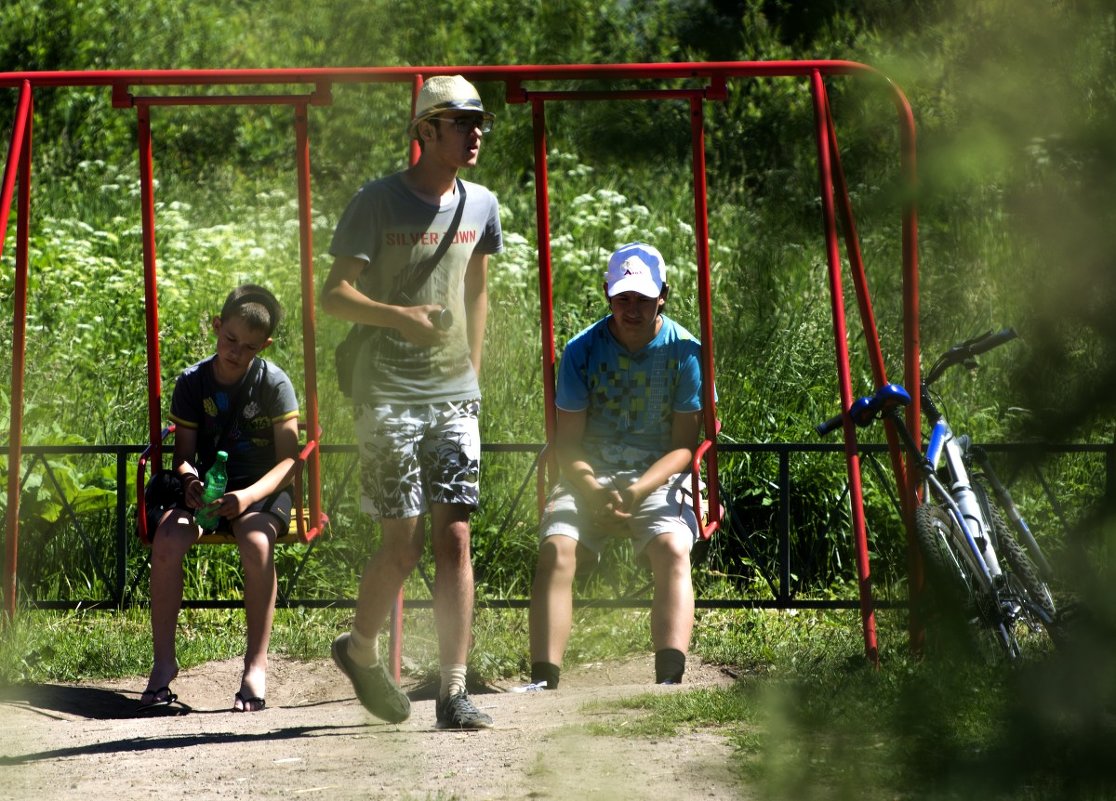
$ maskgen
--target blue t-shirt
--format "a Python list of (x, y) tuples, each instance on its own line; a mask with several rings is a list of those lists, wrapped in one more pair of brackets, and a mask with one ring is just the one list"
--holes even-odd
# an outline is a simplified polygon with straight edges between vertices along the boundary
[(229, 489), (240, 489), (251, 485), (277, 464), (274, 439), (274, 424), (299, 416), (299, 408), (292, 382), (281, 369), (258, 356), (254, 365), (237, 385), (229, 386), (219, 384), (214, 377), (211, 357), (185, 369), (177, 378), (172, 397), (170, 417), (178, 427), (197, 430), (195, 465), (201, 475), (213, 464), (218, 450), (228, 451), (227, 473)]
[(561, 358), (557, 378), (556, 405), (560, 410), (587, 413), (583, 445), (590, 460), (595, 466), (617, 469), (645, 469), (670, 449), (674, 412), (694, 412), (702, 410), (700, 352), (700, 343), (691, 333), (663, 314), (662, 325), (654, 339), (636, 353), (629, 353), (608, 330), (608, 316), (574, 336), (568, 343)]

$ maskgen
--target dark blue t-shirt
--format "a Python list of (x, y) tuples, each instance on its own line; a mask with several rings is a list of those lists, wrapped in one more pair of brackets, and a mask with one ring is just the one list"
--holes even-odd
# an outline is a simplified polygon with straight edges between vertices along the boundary
[(194, 464), (201, 476), (214, 463), (218, 449), (229, 453), (227, 468), (229, 489), (238, 489), (251, 485), (269, 471), (277, 463), (274, 439), (274, 424), (299, 416), (299, 407), (292, 382), (280, 368), (258, 356), (243, 380), (236, 385), (224, 386), (216, 381), (212, 368), (213, 356), (185, 369), (176, 380), (169, 417), (178, 427), (197, 430), (197, 451)]

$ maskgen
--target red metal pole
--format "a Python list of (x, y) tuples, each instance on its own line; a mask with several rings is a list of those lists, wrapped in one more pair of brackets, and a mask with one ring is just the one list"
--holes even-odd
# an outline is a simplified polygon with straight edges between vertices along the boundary
[[(813, 95), (828, 267), (840, 396), (843, 409), (848, 409), (853, 401), (842, 285), (840, 270), (840, 254), (836, 229), (827, 119), (825, 111), (825, 89), (821, 74), (816, 71), (811, 75), (811, 87)], [(850, 494), (850, 502), (855, 543), (861, 613), (866, 655), (871, 664), (878, 666), (879, 659), (870, 580), (870, 570), (859, 461), (854, 423), (846, 417), (844, 424), (845, 448)]]
[(12, 381), (9, 436), (4, 587), (5, 620), (11, 622), (15, 619), (16, 603), (19, 528), (19, 499), (22, 450), (22, 423), (24, 392), (29, 238), (31, 158), (33, 122), (33, 99), (31, 85), (25, 81), (21, 87), (0, 200), (0, 254), (7, 228), (12, 194), (17, 175), (19, 188), (17, 204), (16, 263), (13, 292)]
[(147, 344), (149, 443), (156, 445), (154, 470), (162, 465), (161, 415), (161, 366), (157, 285), (151, 125), (148, 107), (142, 103), (137, 105), (138, 127), (137, 131), (141, 198), (141, 217), (144, 270), (145, 316)]
[(3, 252), (10, 212), (10, 208), (21, 163), (21, 158), (25, 144), (25, 133), (31, 120), (33, 96), (30, 82), (24, 80), (20, 87), (16, 112), (2, 184), (0, 184), (0, 253)]
[[(887, 384), (887, 374), (868, 286), (865, 267), (861, 250), (846, 179), (840, 157), (835, 128), (828, 97), (825, 97), (825, 105), (833, 178), (838, 208), (841, 214), (844, 233), (846, 253), (848, 257), (870, 364), (876, 389)], [(900, 496), (905, 506), (907, 479), (903, 464), (903, 451), (893, 424), (889, 419), (885, 424), (886, 437), (889, 445), (889, 453)]]
[[(708, 540), (720, 525), (721, 517), (717, 452), (715, 441), (718, 429), (716, 412), (713, 325), (711, 302), (711, 284), (708, 227), (707, 187), (702, 98), (690, 96), (692, 148), (693, 188), (695, 208), (695, 235), (703, 384), (702, 389), (705, 438), (709, 444), (703, 450), (706, 460), (706, 474), (708, 514), (708, 523), (702, 527), (701, 537)], [(695, 504), (701, 503), (698, 489), (695, 485), (693, 493)], [(703, 518), (698, 510), (698, 521)]]
[[(831, 108), (827, 96), (825, 105), (829, 132), (829, 145), (833, 160), (834, 176), (845, 235), (847, 251), (875, 384), (879, 387), (887, 383), (886, 371), (868, 289), (866, 275), (844, 172), (841, 163)], [(915, 535), (914, 522), (915, 494), (913, 489), (914, 475), (908, 475), (907, 457), (901, 445), (893, 421), (885, 420), (885, 430), (891, 464), (896, 481), (907, 540), (907, 560), (910, 597), (915, 600), (921, 596), (924, 584), (923, 566)], [(919, 606), (916, 602), (911, 608), (908, 619), (908, 631), (911, 651), (921, 653), (924, 639), (924, 627), (919, 610)], [(917, 337), (917, 308), (914, 329)], [(909, 322), (909, 311), (905, 311), (904, 319)], [(909, 423), (914, 431), (918, 424)], [(916, 372), (918, 358), (914, 358)], [(908, 278), (904, 270), (904, 282)]]
[(0, 87), (18, 86), (24, 80), (30, 80), (33, 86), (128, 86), (251, 85), (406, 82), (425, 74), (460, 74), (472, 81), (516, 81), (533, 80), (556, 81), (586, 80), (691, 79), (706, 77), (757, 77), (810, 76), (814, 71), (830, 75), (861, 75), (883, 77), (874, 68), (858, 62), (843, 60), (774, 60), (770, 61), (747, 61), (543, 65), (439, 65), (433, 66), (254, 69), (118, 70), (0, 72)]
[(557, 463), (553, 448), (557, 424), (557, 414), (555, 405), (556, 349), (554, 340), (553, 281), (550, 229), (547, 146), (544, 99), (532, 98), (532, 117), (534, 149), (537, 246), (539, 278), (542, 369), (547, 457), (545, 464), (540, 462), (538, 503), (540, 514), (544, 500), (544, 491), (557, 477)]
[[(300, 238), (300, 250), (304, 375), (308, 438), (320, 439), (320, 432), (316, 366), (316, 322), (313, 262), (310, 154), (306, 103), (300, 103), (295, 106), (296, 157)], [(315, 447), (308, 456), (307, 466), (310, 480), (310, 528), (320, 530), (323, 524), (321, 504), (320, 449)]]
[[(907, 424), (911, 431), (919, 431), (921, 418), (920, 373), (919, 281), (917, 241), (918, 229), (916, 194), (918, 189), (916, 147), (916, 132), (913, 114), (908, 101), (901, 91), (893, 86), (893, 100), (899, 114), (901, 142), (901, 165), (906, 191), (903, 206), (903, 228), (902, 233), (903, 267), (904, 359), (906, 386), (911, 389), (911, 403), (907, 410)], [(923, 585), (921, 556), (916, 544), (913, 517), (913, 512), (917, 502), (916, 491), (918, 466), (912, 458), (907, 457), (906, 506), (911, 510), (907, 521), (908, 543), (908, 561), (913, 600), (917, 601)], [(910, 650), (917, 654), (922, 652), (925, 635), (924, 625), (916, 607), (910, 616), (908, 629)]]

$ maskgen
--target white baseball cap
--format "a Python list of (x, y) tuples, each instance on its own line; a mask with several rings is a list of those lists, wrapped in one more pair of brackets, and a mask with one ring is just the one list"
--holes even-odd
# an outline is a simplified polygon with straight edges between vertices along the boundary
[(484, 109), (479, 93), (474, 86), (460, 75), (447, 76), (442, 75), (431, 77), (424, 82), (415, 103), (415, 115), (408, 127), (408, 132), (413, 138), (417, 126), (420, 122), (445, 111), (467, 111), (481, 114), (489, 123), (494, 119), (494, 115)]
[(665, 263), (661, 254), (655, 247), (641, 242), (634, 242), (622, 246), (611, 255), (606, 274), (606, 293), (610, 298), (622, 293), (633, 291), (648, 297), (659, 297), (666, 282), (666, 272)]

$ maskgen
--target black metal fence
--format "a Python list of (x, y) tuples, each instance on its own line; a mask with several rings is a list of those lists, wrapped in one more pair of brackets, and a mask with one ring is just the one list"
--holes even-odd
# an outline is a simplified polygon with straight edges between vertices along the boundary
[[(21, 519), (36, 521), (35, 527), (24, 526), (19, 559), (20, 605), (25, 608), (60, 609), (117, 609), (146, 605), (146, 561), (136, 556), (143, 548), (135, 533), (135, 464), (142, 445), (76, 446), (25, 446), (21, 490)], [(721, 443), (718, 447), (727, 516), (725, 532), (714, 537), (739, 536), (744, 505), (732, 496), (736, 472), (751, 470), (758, 460), (774, 473), (760, 479), (766, 488), (762, 502), (769, 559), (759, 568), (763, 592), (743, 591), (728, 597), (700, 596), (697, 603), (702, 608), (856, 608), (857, 601), (808, 596), (795, 591), (795, 462), (819, 454), (840, 464), (842, 443)], [(1116, 445), (985, 444), (984, 449), (1003, 464), (1007, 482), (1041, 516), (1047, 537), (1062, 537), (1084, 510), (1104, 499), (1116, 499)], [(493, 457), (516, 452), (531, 457), (530, 465), (502, 509), (491, 512), (503, 531), (512, 524), (535, 519), (535, 473), (540, 444), (489, 444), (483, 449)], [(352, 445), (322, 445), (323, 475), (329, 474), (329, 492), (322, 495), (327, 514), (343, 497), (355, 494), (356, 447)], [(875, 487), (874, 504), (894, 507), (876, 512), (875, 519), (898, 520), (894, 484), (884, 445), (861, 445), (866, 478)], [(305, 546), (278, 602), (282, 607), (352, 607), (354, 598), (296, 598), (299, 571), (314, 557), (317, 541)], [(38, 572), (45, 561), (68, 575), (67, 590), (31, 591), (22, 588), (44, 586)], [(578, 600), (579, 605), (638, 608), (649, 606), (649, 598), (628, 592), (623, 597)], [(510, 597), (478, 597), (478, 607), (515, 608), (525, 607), (530, 599)], [(239, 600), (186, 599), (184, 607), (238, 608)], [(80, 560), (75, 548), (83, 553), (87, 578), (74, 582), (70, 566)], [(74, 457), (100, 460), (100, 465), (72, 472)], [(65, 551), (45, 560), (38, 558), (56, 542), (66, 542)], [(430, 607), (430, 600), (418, 598), (405, 601), (412, 608)], [(894, 572), (902, 567), (873, 561), (873, 573), (885, 567)], [(876, 599), (879, 607), (902, 605), (903, 600)], [(90, 588), (86, 597), (72, 597), (75, 585)], [(843, 492), (830, 506), (848, 505)], [(1083, 466), (1079, 459), (1099, 462)], [(851, 546), (844, 558), (852, 560)]]

